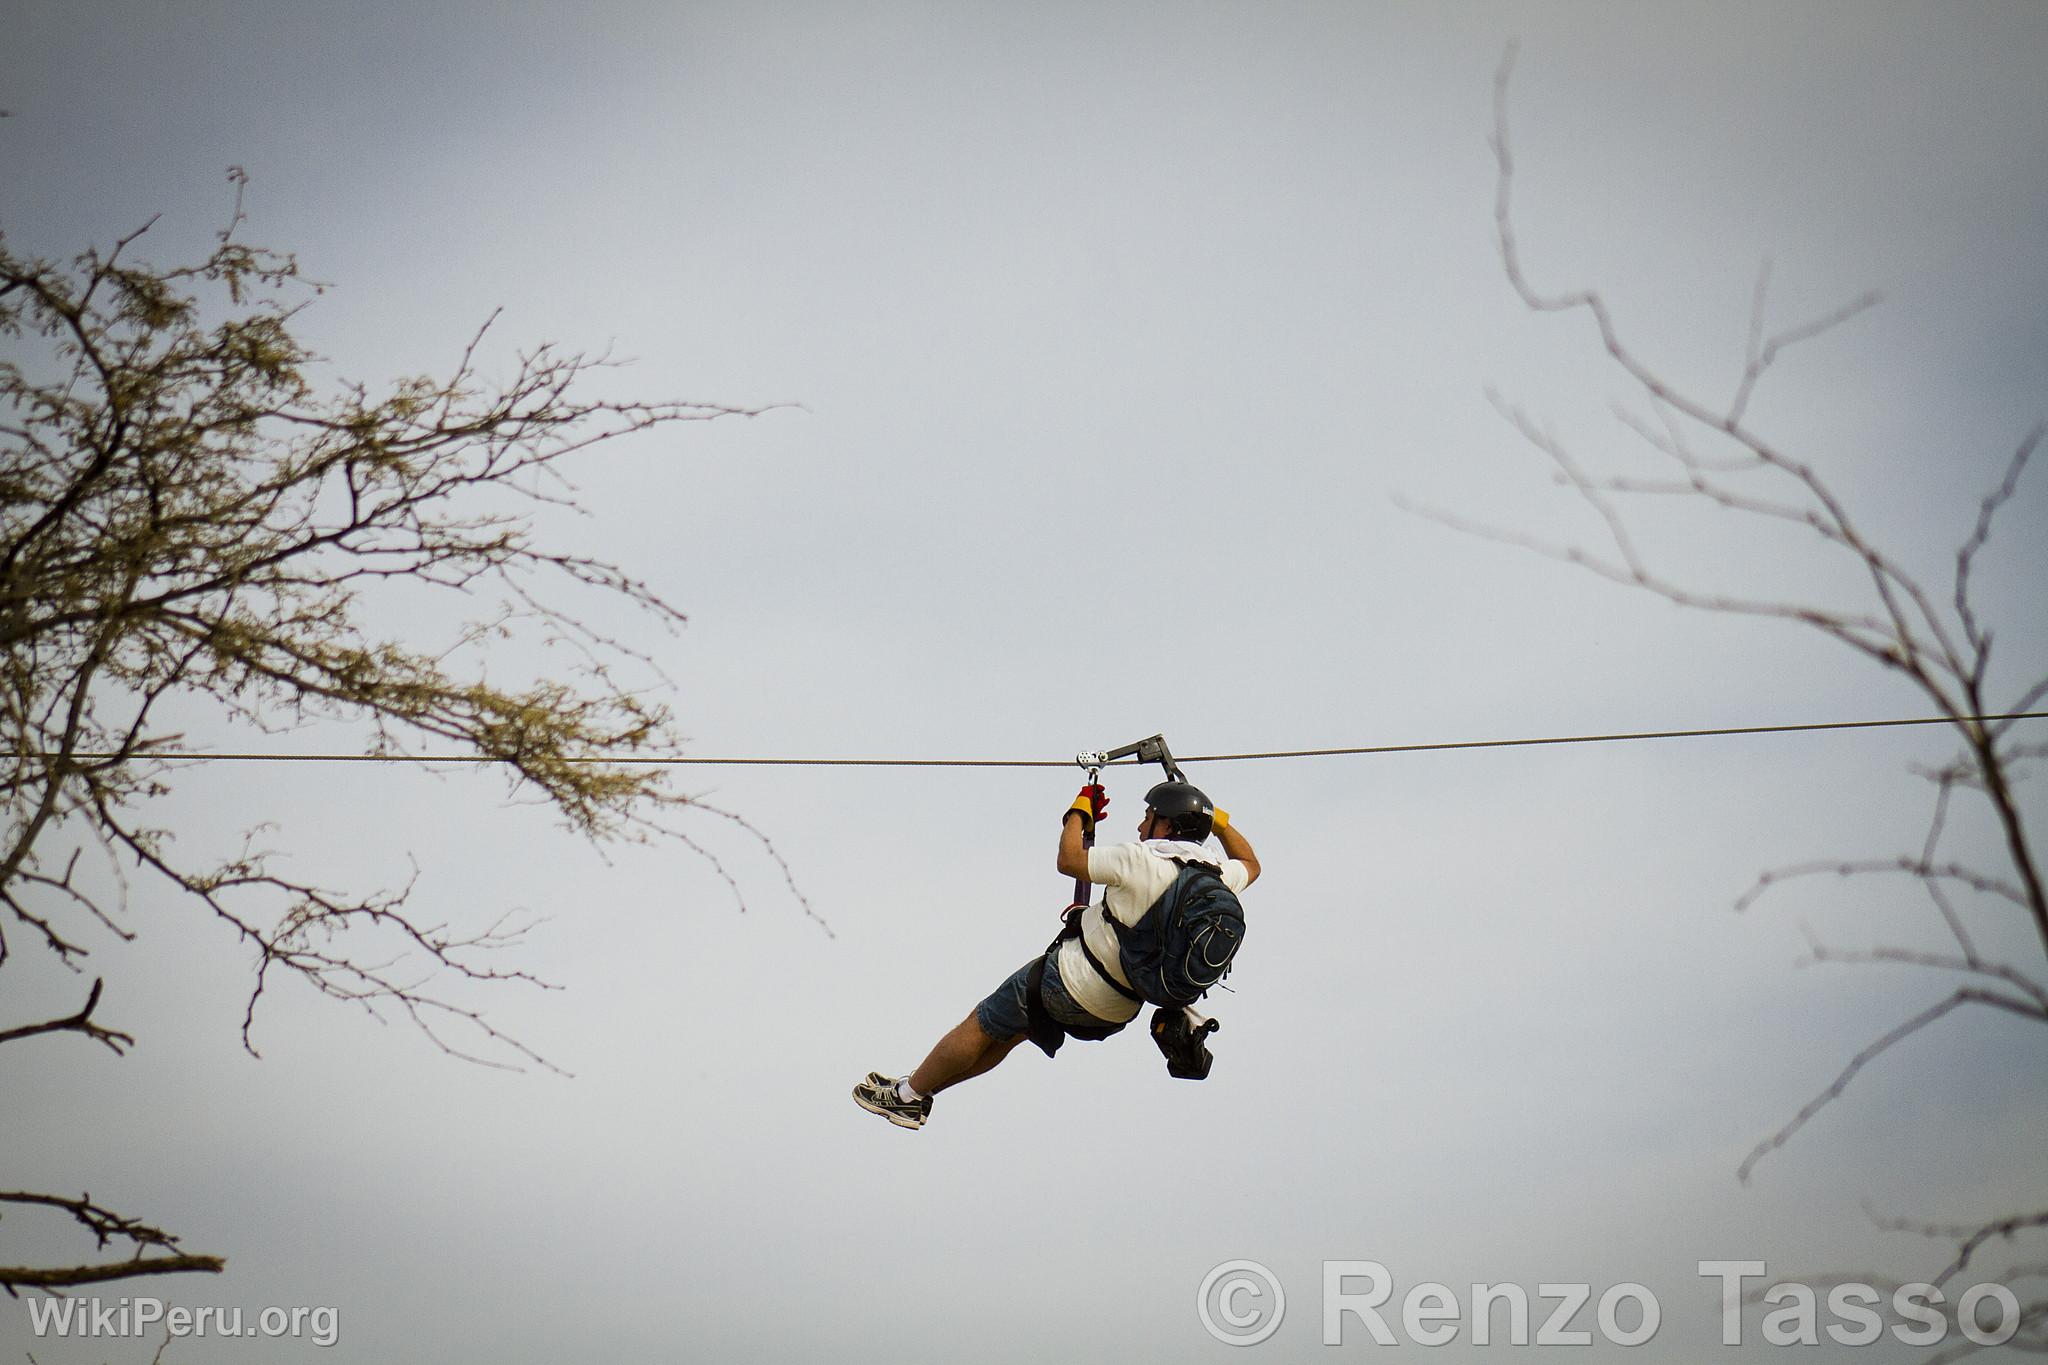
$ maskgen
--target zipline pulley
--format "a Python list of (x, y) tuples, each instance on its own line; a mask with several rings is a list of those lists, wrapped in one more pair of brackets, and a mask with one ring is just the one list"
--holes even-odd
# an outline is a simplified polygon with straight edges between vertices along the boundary
[(1170, 780), (1185, 782), (1186, 778), (1173, 758), (1161, 733), (1106, 751), (1085, 751), (1076, 756), (1076, 763), (1089, 771), (1091, 783), (1095, 781), (1096, 772), (1102, 767), (1120, 758), (1135, 756), (1141, 764), (1155, 762), (1161, 764)]

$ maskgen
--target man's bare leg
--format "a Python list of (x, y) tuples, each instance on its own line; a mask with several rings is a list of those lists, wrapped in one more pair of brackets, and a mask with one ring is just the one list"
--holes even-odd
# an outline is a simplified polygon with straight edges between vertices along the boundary
[(999, 1040), (991, 1037), (982, 1027), (976, 1015), (972, 1013), (943, 1037), (909, 1078), (910, 1086), (921, 1094), (930, 1095), (990, 1070), (1004, 1059), (1027, 1036), (1021, 1033), (1011, 1039)]
[(945, 1084), (954, 1085), (984, 1073), (1003, 1061), (1018, 1044), (1025, 1041), (1026, 1035), (1021, 1034), (1008, 1040), (996, 1042), (984, 1051), (980, 1059), (966, 1072)]

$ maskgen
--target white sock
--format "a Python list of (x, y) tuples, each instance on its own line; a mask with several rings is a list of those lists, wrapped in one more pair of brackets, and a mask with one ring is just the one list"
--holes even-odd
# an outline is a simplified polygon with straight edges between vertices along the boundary
[(905, 1076), (896, 1082), (896, 1091), (898, 1098), (906, 1102), (914, 1103), (927, 1097), (911, 1087), (909, 1077)]

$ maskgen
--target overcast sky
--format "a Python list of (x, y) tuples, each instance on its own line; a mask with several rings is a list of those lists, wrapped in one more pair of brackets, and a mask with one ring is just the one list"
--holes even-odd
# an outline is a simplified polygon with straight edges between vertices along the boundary
[[(558, 543), (615, 557), (690, 615), (679, 637), (644, 633), (697, 755), (1060, 758), (1162, 732), (1183, 755), (1923, 715), (1911, 689), (1793, 628), (1697, 616), (1400, 509), (1399, 497), (1565, 544), (1599, 532), (1486, 401), (1491, 385), (1597, 461), (1632, 456), (1609, 404), (1630, 397), (1582, 317), (1527, 317), (1506, 285), (1492, 233), (1491, 82), (1505, 42), (1523, 43), (1511, 97), (1526, 264), (1542, 288), (1600, 284), (1640, 349), (1678, 383), (1725, 396), (1740, 372), (1753, 281), (1770, 260), (1772, 321), (1789, 326), (1875, 288), (1883, 306), (1787, 357), (1758, 396), (1753, 422), (1819, 468), (1882, 541), (1936, 584), (2048, 389), (2048, 6), (2010, 3), (442, 4), (13, 2), (0, 53), (0, 226), (14, 251), (64, 257), (162, 215), (140, 249), (162, 263), (205, 249), (248, 171), (246, 240), (289, 249), (330, 289), (300, 319), (336, 381), (446, 370), (494, 308), (501, 347), (542, 340), (633, 357), (616, 391), (784, 409), (617, 444), (579, 467), (586, 518), (552, 525)], [(1377, 1259), (1398, 1281), (1648, 1284), (1665, 1318), (1640, 1360), (1727, 1358), (1703, 1258), (1926, 1277), (1946, 1248), (1873, 1228), (1862, 1210), (1952, 1222), (2042, 1205), (2048, 1064), (2023, 1022), (1958, 1015), (1878, 1065), (1744, 1188), (1734, 1167), (1866, 1042), (1953, 987), (1929, 972), (1794, 967), (1806, 940), (1940, 946), (1926, 907), (1896, 886), (1792, 886), (1741, 917), (1730, 906), (1764, 867), (1917, 848), (1939, 734), (1900, 730), (1189, 766), (1265, 861), (1209, 1083), (1172, 1082), (1142, 1035), (1013, 1058), (906, 1133), (855, 1109), (846, 1092), (870, 1067), (900, 1073), (1056, 928), (1058, 819), (1078, 774), (1028, 769), (703, 769), (681, 780), (772, 836), (830, 937), (745, 833), (708, 815), (690, 828), (739, 878), (745, 911), (706, 861), (675, 845), (600, 855), (482, 772), (220, 765), (187, 770), (158, 816), (197, 857), (266, 820), (295, 871), (367, 888), (409, 875), (425, 917), (481, 927), (510, 906), (545, 916), (517, 963), (567, 988), (478, 999), (574, 1078), (481, 1070), (303, 990), (273, 990), (240, 1052), (248, 957), (190, 907), (138, 890), (134, 945), (97, 945), (108, 1019), (142, 1038), (129, 1058), (62, 1036), (0, 1052), (0, 1185), (91, 1194), (231, 1259), (225, 1277), (125, 1286), (190, 1304), (337, 1306), (341, 1344), (188, 1342), (166, 1361), (1239, 1360), (1201, 1328), (1195, 1292), (1212, 1265), (1254, 1259), (1288, 1286), (1289, 1316), (1251, 1359), (1321, 1360), (1320, 1263)], [(1701, 581), (1849, 603), (1860, 585), (1797, 541), (1724, 516), (1651, 522), (1654, 551)], [(1981, 571), (2005, 701), (2047, 670), (2048, 479), (2026, 485)], [(151, 1343), (37, 1342), (17, 1304), (0, 1307), (0, 1360), (144, 1362)], [(72, 1007), (77, 986), (11, 963), (0, 1025)], [(9, 1215), (0, 1260), (80, 1253)], [(1111, 833), (1126, 833), (1154, 773), (1113, 771)], [(1983, 942), (2039, 967), (2024, 926), (1983, 913)], [(217, 748), (308, 743), (217, 731)], [(1906, 1360), (1889, 1344), (1812, 1358)]]

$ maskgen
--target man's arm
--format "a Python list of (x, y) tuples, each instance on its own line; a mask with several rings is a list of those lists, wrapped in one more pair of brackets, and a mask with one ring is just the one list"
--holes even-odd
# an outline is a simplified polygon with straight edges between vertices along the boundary
[(1247, 887), (1259, 878), (1261, 866), (1248, 840), (1226, 816), (1214, 832), (1221, 843), (1226, 856), (1242, 863), (1247, 871)]
[(1067, 813), (1061, 829), (1056, 865), (1059, 872), (1064, 875), (1085, 880), (1088, 876), (1087, 851), (1083, 842), (1084, 819), (1080, 811), (1070, 809)]

